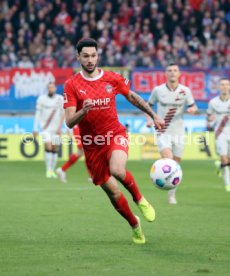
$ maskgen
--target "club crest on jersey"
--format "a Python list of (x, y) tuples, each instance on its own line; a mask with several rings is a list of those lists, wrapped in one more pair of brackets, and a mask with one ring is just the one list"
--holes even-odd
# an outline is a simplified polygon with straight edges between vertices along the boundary
[(184, 95), (185, 97), (186, 94), (184, 90), (182, 90), (178, 93)]
[(126, 81), (124, 81), (126, 86), (127, 84), (128, 86), (129, 81), (126, 77), (124, 80)]
[(114, 88), (110, 85), (108, 83), (105, 87), (106, 92), (108, 93), (112, 93), (113, 89)]
[[(176, 97), (175, 101), (179, 101), (183, 99), (183, 95), (184, 97), (186, 94), (184, 90), (182, 90), (178, 93), (180, 94)], [(180, 97), (181, 95), (182, 97)]]

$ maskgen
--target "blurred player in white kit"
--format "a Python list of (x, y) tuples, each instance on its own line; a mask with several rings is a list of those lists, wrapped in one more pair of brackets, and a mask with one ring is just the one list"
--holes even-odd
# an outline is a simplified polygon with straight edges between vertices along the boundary
[(209, 129), (214, 122), (216, 151), (220, 158), (220, 161), (216, 164), (219, 164), (219, 169), (222, 173), (222, 178), (223, 176), (226, 191), (230, 193), (230, 172), (229, 168), (230, 164), (230, 80), (227, 78), (222, 78), (219, 85), (220, 95), (213, 98), (209, 103), (207, 113), (208, 127)]
[(42, 140), (45, 145), (45, 153), (46, 175), (47, 178), (58, 178), (54, 172), (57, 161), (58, 155), (58, 150), (61, 140), (61, 130), (64, 119), (63, 100), (62, 96), (56, 94), (56, 86), (54, 82), (50, 82), (47, 87), (48, 91), (47, 95), (42, 95), (38, 97), (36, 104), (36, 109), (34, 121), (34, 133), (35, 140), (37, 136), (40, 128), (40, 135), (41, 133)]
[[(187, 87), (179, 83), (180, 71), (178, 65), (174, 63), (170, 63), (166, 68), (166, 83), (158, 86), (153, 89), (148, 101), (149, 105), (152, 106), (157, 103), (157, 113), (165, 122), (165, 127), (160, 130), (156, 130), (157, 143), (158, 149), (162, 158), (166, 158), (173, 159), (179, 163), (181, 159), (184, 147), (184, 132), (183, 115), (187, 107), (186, 112), (190, 114), (195, 114), (197, 111), (197, 107), (190, 89)], [(168, 192), (168, 200), (169, 204), (177, 204), (176, 195), (176, 189), (173, 189)], [(147, 127), (152, 127), (152, 121), (150, 117), (147, 117)]]

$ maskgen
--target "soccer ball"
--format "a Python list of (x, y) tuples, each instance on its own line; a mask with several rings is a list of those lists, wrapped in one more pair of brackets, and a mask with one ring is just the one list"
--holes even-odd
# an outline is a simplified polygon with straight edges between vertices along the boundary
[(171, 159), (164, 158), (156, 161), (152, 166), (150, 173), (150, 177), (156, 187), (166, 190), (174, 189), (175, 187), (179, 185), (182, 179), (182, 170), (179, 164), (175, 161)]

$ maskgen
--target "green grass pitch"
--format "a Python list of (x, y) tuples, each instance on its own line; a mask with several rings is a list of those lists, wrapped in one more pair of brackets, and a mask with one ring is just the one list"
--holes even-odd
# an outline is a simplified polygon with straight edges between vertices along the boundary
[(179, 204), (171, 207), (167, 203), (167, 192), (154, 188), (149, 179), (150, 161), (134, 162), (128, 162), (129, 169), (133, 172), (141, 190), (146, 197), (155, 207), (157, 216), (155, 222), (151, 223), (144, 221), (127, 191), (122, 189), (127, 196), (133, 211), (141, 217), (142, 225), (147, 241), (146, 245), (136, 245), (132, 243), (130, 226), (114, 210), (106, 196), (101, 189), (88, 182), (83, 162), (79, 163), (68, 171), (68, 184), (62, 184), (57, 179), (45, 179), (43, 162), (0, 162), (0, 275), (32, 276), (37, 275), (68, 275), (72, 276), (77, 275), (135, 275), (139, 276), (158, 275), (166, 276), (171, 275), (229, 275), (230, 271), (230, 193), (225, 192), (222, 180), (216, 176), (213, 161), (183, 161), (182, 166), (184, 174), (183, 182), (178, 190), (177, 196)]

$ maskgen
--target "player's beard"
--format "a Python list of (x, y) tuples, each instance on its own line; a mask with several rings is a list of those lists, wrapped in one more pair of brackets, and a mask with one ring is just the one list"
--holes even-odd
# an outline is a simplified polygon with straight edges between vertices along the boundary
[(52, 93), (48, 93), (48, 97), (52, 98), (53, 97), (55, 93), (51, 92)]
[(168, 81), (172, 84), (178, 83), (177, 82), (179, 81), (175, 78), (173, 78)]
[(81, 65), (85, 72), (86, 71), (88, 74), (92, 74), (95, 70), (97, 65), (95, 64), (92, 69), (88, 69), (87, 67), (82, 64)]

